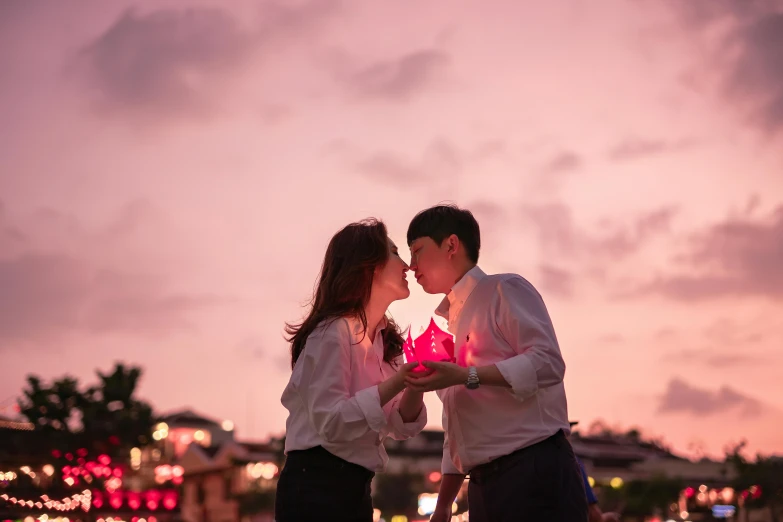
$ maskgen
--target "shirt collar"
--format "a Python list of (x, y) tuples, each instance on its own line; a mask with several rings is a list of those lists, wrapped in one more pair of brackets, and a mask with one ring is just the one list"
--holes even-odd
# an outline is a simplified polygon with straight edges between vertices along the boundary
[[(353, 344), (362, 345), (368, 347), (373, 344), (370, 339), (369, 336), (364, 334), (364, 329), (362, 323), (358, 317), (345, 317), (351, 333)], [(375, 342), (382, 338), (382, 331), (387, 327), (388, 323), (387, 318), (384, 316), (381, 320), (376, 331)]]
[(478, 284), (487, 275), (476, 265), (471, 269), (454, 285), (449, 293), (442, 301), (434, 313), (449, 320), (449, 310), (455, 303), (459, 302), (464, 303)]

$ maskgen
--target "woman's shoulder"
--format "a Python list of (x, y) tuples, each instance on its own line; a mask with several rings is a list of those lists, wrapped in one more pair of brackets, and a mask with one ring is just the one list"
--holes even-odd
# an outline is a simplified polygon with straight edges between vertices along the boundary
[(350, 326), (348, 320), (342, 317), (326, 319), (320, 322), (308, 337), (307, 342), (337, 341), (350, 343)]

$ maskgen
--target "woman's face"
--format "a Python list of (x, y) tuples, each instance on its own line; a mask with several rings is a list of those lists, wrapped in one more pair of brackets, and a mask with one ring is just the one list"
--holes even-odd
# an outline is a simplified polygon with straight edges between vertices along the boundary
[(388, 262), (384, 266), (377, 269), (375, 275), (373, 283), (373, 295), (382, 295), (392, 301), (394, 301), (407, 298), (410, 294), (406, 273), (409, 269), (408, 265), (401, 259), (397, 247), (391, 239), (389, 239), (389, 257)]

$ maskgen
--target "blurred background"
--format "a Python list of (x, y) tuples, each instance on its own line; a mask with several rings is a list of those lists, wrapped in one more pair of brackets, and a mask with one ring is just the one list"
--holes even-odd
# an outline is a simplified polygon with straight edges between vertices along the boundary
[[(573, 442), (606, 506), (630, 520), (774, 519), (782, 503), (783, 389), (778, 373), (783, 361), (783, 7), (779, 1), (734, 2), (730, 0), (499, 2), (200, 1), (39, 2), (4, 0), (0, 10), (0, 519), (61, 518), (128, 520), (269, 520), (286, 414), (278, 400), (291, 370), (283, 323), (301, 318), (330, 236), (351, 221), (373, 216), (383, 219), (406, 260), (405, 231), (415, 212), (445, 200), (473, 210), (482, 227), (481, 266), (486, 272), (520, 272), (543, 293), (567, 364), (569, 415), (580, 422)], [(377, 516), (393, 522), (425, 517), (439, 480), (440, 402), (430, 393), (428, 433), (390, 449), (390, 470), (375, 483)], [(411, 284), (412, 297), (391, 307), (394, 318), (415, 333), (427, 324), (440, 299)]]

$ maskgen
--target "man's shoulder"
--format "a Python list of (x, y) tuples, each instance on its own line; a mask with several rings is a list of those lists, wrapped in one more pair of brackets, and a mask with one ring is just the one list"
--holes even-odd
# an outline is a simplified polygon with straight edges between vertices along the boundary
[(521, 287), (522, 288), (528, 289), (538, 294), (538, 292), (533, 284), (519, 274), (511, 273), (503, 273), (497, 274), (487, 275), (485, 279), (488, 284), (495, 288), (500, 289), (505, 286)]

